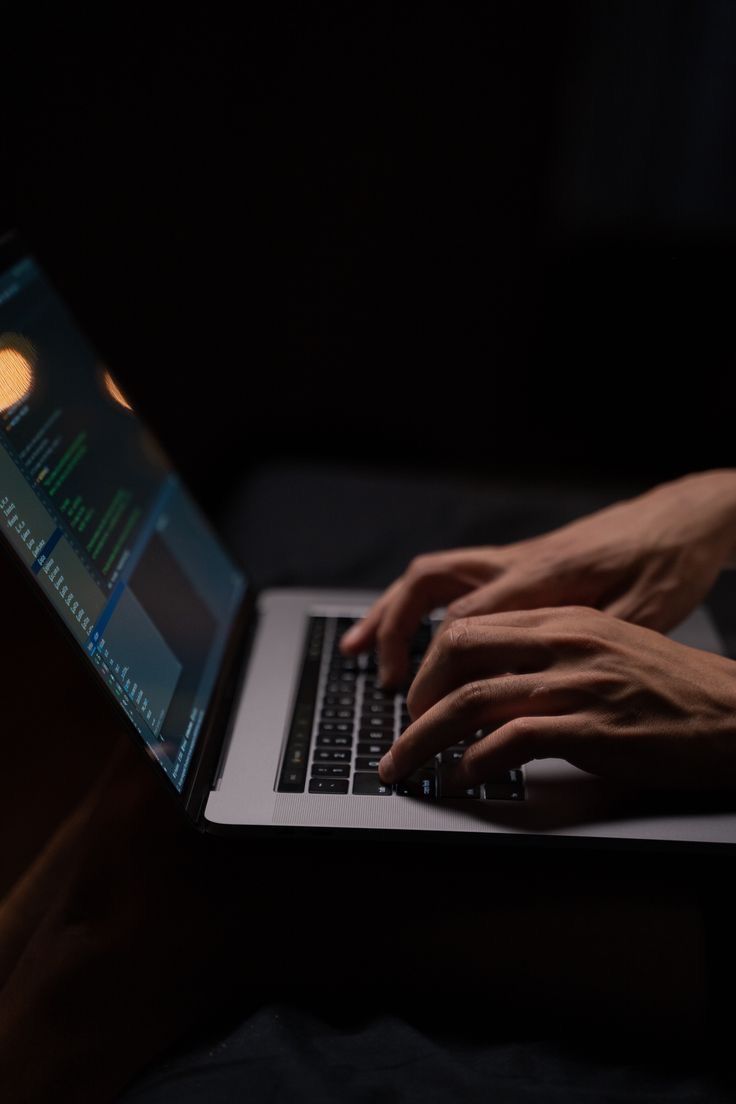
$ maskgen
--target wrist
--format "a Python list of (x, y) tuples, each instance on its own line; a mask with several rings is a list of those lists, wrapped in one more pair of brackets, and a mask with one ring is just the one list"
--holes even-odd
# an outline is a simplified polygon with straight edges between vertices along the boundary
[(718, 548), (724, 566), (736, 566), (736, 469), (720, 468), (689, 474), (673, 482), (680, 487), (693, 512), (707, 519), (707, 525), (714, 544)]

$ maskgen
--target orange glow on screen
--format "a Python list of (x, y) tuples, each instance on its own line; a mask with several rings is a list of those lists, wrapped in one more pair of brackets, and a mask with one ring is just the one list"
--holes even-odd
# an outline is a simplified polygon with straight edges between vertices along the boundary
[(0, 335), (0, 411), (5, 411), (25, 398), (30, 391), (33, 381), (33, 370), (36, 359), (36, 352), (31, 342), (20, 334), (5, 332)]
[(130, 404), (124, 396), (113, 379), (109, 371), (105, 369), (103, 375), (103, 381), (105, 388), (112, 399), (121, 406), (128, 410), (132, 409)]

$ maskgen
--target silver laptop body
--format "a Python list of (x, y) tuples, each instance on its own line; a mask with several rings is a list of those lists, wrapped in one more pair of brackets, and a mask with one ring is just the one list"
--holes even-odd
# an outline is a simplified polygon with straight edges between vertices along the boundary
[[(309, 617), (331, 620), (359, 617), (377, 595), (369, 592), (348, 592), (272, 590), (264, 592), (259, 599), (259, 626), (239, 699), (235, 702), (231, 729), (203, 816), (214, 831), (241, 826), (268, 826), (284, 830), (311, 829), (332, 834), (357, 830), (377, 835), (425, 831), (440, 833), (446, 838), (483, 834), (497, 839), (509, 834), (569, 840), (699, 844), (728, 844), (736, 842), (736, 801), (724, 809), (711, 794), (699, 800), (677, 794), (667, 795), (613, 786), (560, 760), (537, 760), (523, 766), (523, 798), (515, 800), (432, 799), (396, 794), (364, 796), (350, 792), (322, 794), (304, 792), (292, 793), (278, 791), (298, 687)], [(723, 653), (722, 644), (708, 610), (700, 606), (670, 636), (690, 646)], [(314, 752), (317, 718), (312, 722), (307, 780)], [(330, 641), (328, 637), (320, 676), (324, 680)], [(348, 783), (356, 775), (352, 764)]]

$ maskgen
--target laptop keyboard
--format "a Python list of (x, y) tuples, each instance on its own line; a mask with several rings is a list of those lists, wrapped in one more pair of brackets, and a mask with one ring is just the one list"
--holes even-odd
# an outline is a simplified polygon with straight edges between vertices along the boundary
[[(410, 722), (404, 694), (384, 691), (378, 680), (375, 654), (346, 657), (339, 652), (339, 640), (354, 621), (349, 618), (312, 617), (309, 621), (305, 655), (284, 758), (277, 785), (278, 792), (324, 794), (349, 794), (388, 797), (394, 795), (410, 796), (432, 800), (446, 798), (473, 800), (518, 801), (524, 799), (523, 773), (520, 769), (504, 771), (480, 785), (469, 789), (452, 789), (446, 777), (447, 765), (459, 761), (469, 744), (483, 736), (480, 731), (439, 753), (408, 778), (392, 785), (382, 783), (378, 774), (378, 762)], [(432, 636), (429, 624), (423, 625), (413, 642), (411, 653), (412, 676), (417, 669)]]

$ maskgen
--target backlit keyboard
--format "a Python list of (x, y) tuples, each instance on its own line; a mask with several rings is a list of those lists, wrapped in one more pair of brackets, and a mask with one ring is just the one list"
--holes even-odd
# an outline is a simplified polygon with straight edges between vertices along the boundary
[[(433, 800), (441, 798), (514, 801), (524, 800), (523, 772), (519, 769), (504, 771), (480, 785), (469, 789), (451, 789), (446, 776), (446, 765), (457, 763), (470, 743), (484, 735), (479, 731), (436, 755), (411, 776), (392, 785), (382, 783), (378, 774), (378, 762), (410, 722), (404, 694), (383, 690), (378, 679), (375, 653), (348, 658), (340, 653), (339, 640), (354, 622), (349, 618), (313, 617), (309, 620), (303, 665), (284, 756), (276, 787), (281, 793), (352, 794), (363, 796), (409, 796)], [(430, 626), (424, 623), (411, 646), (412, 676), (416, 671), (432, 636)]]

